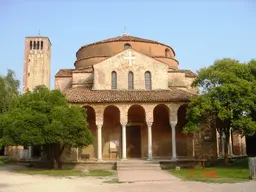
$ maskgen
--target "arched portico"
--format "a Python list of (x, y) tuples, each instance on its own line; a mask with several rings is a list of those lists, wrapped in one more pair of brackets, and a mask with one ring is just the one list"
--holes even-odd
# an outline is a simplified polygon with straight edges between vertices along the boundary
[(89, 130), (92, 132), (93, 136), (93, 144), (90, 145), (84, 148), (79, 149), (79, 155), (82, 160), (91, 159), (96, 159), (97, 157), (97, 133), (96, 118), (96, 114), (94, 108), (88, 105), (87, 105), (85, 106), (84, 107), (85, 111), (88, 125)]
[(128, 110), (126, 130), (126, 149), (127, 157), (130, 158), (142, 158), (140, 157), (145, 156), (144, 153), (146, 153), (146, 149), (144, 143), (147, 142), (147, 137), (145, 137), (146, 133), (145, 125), (146, 119), (146, 115), (145, 110), (142, 106), (138, 105), (132, 105)]
[(166, 105), (162, 104), (159, 104), (154, 108), (153, 113), (153, 117), (154, 121), (152, 125), (152, 129), (153, 155), (154, 158), (161, 158), (171, 156), (172, 147), (172, 143), (171, 136), (172, 132), (171, 127), (169, 121), (170, 117), (170, 113), (169, 109)]
[(183, 132), (183, 128), (186, 123), (186, 118), (187, 104), (184, 104), (180, 106), (178, 110), (178, 120), (176, 128), (176, 137), (177, 155), (178, 157), (183, 158), (192, 157), (193, 155), (193, 134), (184, 134)]
[(121, 132), (120, 115), (120, 111), (117, 106), (111, 105), (105, 108), (103, 116), (102, 138), (102, 149), (103, 159), (116, 159), (120, 158), (121, 154)]

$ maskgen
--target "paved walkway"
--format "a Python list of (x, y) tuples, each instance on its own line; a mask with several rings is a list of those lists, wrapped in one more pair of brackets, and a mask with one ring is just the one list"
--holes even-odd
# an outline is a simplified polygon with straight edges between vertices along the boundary
[(105, 183), (105, 181), (114, 178), (103, 178), (99, 179), (91, 177), (79, 178), (58, 178), (43, 176), (35, 176), (19, 174), (10, 172), (6, 169), (0, 168), (0, 192), (67, 192), (82, 192), (86, 191), (103, 192), (121, 192), (165, 192), (225, 192), (229, 191), (236, 192), (256, 192), (256, 182), (250, 182), (231, 184), (211, 184), (196, 182), (185, 182), (178, 179), (171, 180), (165, 181), (159, 181), (127, 183), (112, 183), (114, 184)]
[(118, 174), (118, 180), (121, 182), (133, 182), (150, 181), (178, 181), (179, 179), (170, 174), (169, 174), (162, 170), (119, 170), (117, 174)]

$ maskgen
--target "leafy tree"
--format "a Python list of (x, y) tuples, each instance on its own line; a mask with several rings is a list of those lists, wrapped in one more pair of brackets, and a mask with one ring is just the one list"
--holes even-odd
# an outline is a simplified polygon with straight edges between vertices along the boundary
[(231, 128), (244, 134), (250, 134), (256, 132), (256, 126), (255, 119), (252, 118), (252, 111), (256, 109), (255, 102), (256, 104), (255, 77), (252, 73), (252, 69), (248, 64), (244, 64), (232, 59), (224, 59), (220, 60), (216, 60), (214, 64), (206, 68), (201, 69), (193, 83), (192, 86), (198, 86), (202, 88), (202, 94), (197, 97), (192, 99), (188, 106), (187, 113), (187, 124), (185, 125), (184, 132), (194, 132), (199, 131), (200, 124), (204, 123), (209, 119), (215, 122), (216, 127), (220, 134), (225, 133), (226, 137), (225, 148), (225, 164), (228, 164), (228, 151), (230, 131)]
[(20, 84), (18, 79), (15, 78), (15, 74), (12, 70), (8, 70), (8, 71), (6, 76), (0, 76), (0, 114), (1, 114), (8, 111), (14, 104), (18, 97), (19, 93), (18, 89)]
[(0, 126), (3, 130), (4, 135), (1, 142), (8, 146), (15, 145), (41, 145), (48, 159), (51, 163), (51, 168), (62, 168), (62, 163), (61, 159), (64, 148), (75, 147), (81, 147), (90, 145), (92, 142), (92, 135), (88, 128), (86, 120), (86, 114), (83, 108), (70, 105), (63, 94), (58, 90), (49, 90), (44, 86), (38, 86), (32, 92), (28, 92), (20, 96), (18, 103), (11, 111), (2, 116)]

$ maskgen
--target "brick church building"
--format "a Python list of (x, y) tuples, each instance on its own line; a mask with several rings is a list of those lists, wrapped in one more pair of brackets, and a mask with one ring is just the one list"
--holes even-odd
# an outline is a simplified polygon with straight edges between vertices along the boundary
[[(76, 54), (76, 60), (72, 69), (60, 69), (55, 76), (55, 88), (61, 90), (66, 96), (69, 102), (80, 106), (86, 109), (89, 128), (94, 136), (94, 143), (86, 148), (64, 150), (63, 160), (75, 162), (119, 160), (126, 159), (167, 159), (171, 161), (202, 159), (216, 159), (223, 156), (224, 148), (223, 139), (230, 139), (231, 143), (229, 151), (230, 155), (246, 155), (245, 139), (234, 132), (230, 138), (220, 137), (216, 130), (206, 125), (200, 133), (185, 135), (182, 130), (185, 123), (186, 109), (190, 97), (198, 95), (198, 89), (192, 88), (191, 84), (196, 76), (191, 70), (179, 69), (179, 63), (175, 58), (176, 53), (172, 47), (156, 41), (145, 39), (124, 34), (124, 35), (89, 44), (81, 47)], [(49, 40), (45, 39), (47, 48), (42, 58), (47, 57), (44, 72), (41, 84), (48, 81), (49, 69), (50, 44)], [(36, 156), (32, 146), (27, 149), (20, 149), (19, 158), (24, 159), (32, 159)], [(25, 63), (24, 72), (25, 86), (32, 85), (28, 80), (33, 77), (33, 71), (41, 72), (38, 70), (31, 70), (29, 76)], [(29, 49), (29, 41), (26, 41), (25, 58), (27, 49)], [(36, 55), (40, 53), (29, 50), (31, 55)], [(33, 80), (33, 86), (38, 83)], [(34, 65), (32, 60), (30, 67)]]

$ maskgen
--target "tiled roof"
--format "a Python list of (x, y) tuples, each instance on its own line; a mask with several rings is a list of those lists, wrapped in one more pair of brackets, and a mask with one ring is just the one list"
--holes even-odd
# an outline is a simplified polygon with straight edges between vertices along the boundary
[(85, 73), (89, 73), (93, 72), (93, 68), (91, 67), (87, 68), (77, 69), (61, 69), (56, 73), (55, 77), (71, 77), (73, 72), (76, 73), (80, 73), (78, 72)]
[(169, 46), (165, 44), (161, 43), (157, 41), (146, 39), (138, 37), (127, 35), (121, 35), (123, 36), (119, 36), (111, 38), (96, 42), (82, 46), (80, 49), (84, 47), (85, 47), (97, 44), (103, 43), (116, 42), (120, 41), (141, 42), (149, 43), (158, 44), (169, 47), (174, 53), (174, 57), (175, 56), (175, 52), (172, 47)]
[(185, 76), (188, 77), (196, 77), (197, 75), (193, 72), (190, 70), (185, 70), (179, 69), (181, 70), (170, 70), (167, 72), (172, 73), (185, 73)]
[(72, 76), (72, 71), (75, 69), (61, 69), (56, 73), (55, 77), (67, 77)]
[(192, 94), (182, 90), (180, 90), (176, 88), (171, 88), (168, 90), (153, 90), (149, 91), (143, 90), (130, 91), (126, 90), (91, 90), (87, 88), (83, 87), (75, 87), (77, 88), (72, 88), (66, 91), (65, 94), (69, 102), (74, 103), (99, 103), (103, 102), (107, 103), (120, 102), (170, 102), (174, 101), (179, 102), (189, 101), (190, 96), (194, 96)]

